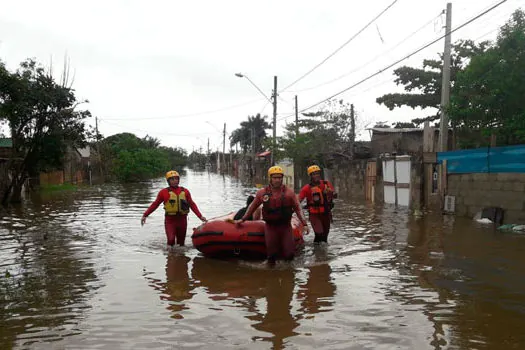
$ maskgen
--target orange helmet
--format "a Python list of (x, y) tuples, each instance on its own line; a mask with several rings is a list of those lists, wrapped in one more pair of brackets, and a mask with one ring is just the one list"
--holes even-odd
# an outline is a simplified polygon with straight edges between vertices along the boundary
[(173, 170), (170, 170), (172, 171), (168, 171), (165, 176), (167, 180), (168, 179), (172, 177), (180, 177), (179, 173), (177, 171)]
[(307, 172), (308, 175), (310, 176), (312, 173), (317, 172), (321, 172), (321, 171), (320, 167), (316, 165), (311, 165), (313, 166), (308, 167)]
[(283, 169), (279, 166), (273, 166), (268, 169), (268, 177), (270, 177), (277, 174), (284, 175), (284, 173)]

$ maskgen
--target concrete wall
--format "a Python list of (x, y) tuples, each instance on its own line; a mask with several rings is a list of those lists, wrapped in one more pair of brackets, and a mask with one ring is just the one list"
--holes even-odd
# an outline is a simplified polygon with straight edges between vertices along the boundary
[(339, 194), (344, 197), (361, 198), (365, 198), (365, 185), (367, 161), (366, 159), (362, 160), (355, 160), (342, 163), (342, 162), (332, 168), (329, 172), (330, 176), (329, 180), (333, 182)]
[[(360, 159), (338, 164), (330, 170), (330, 180), (332, 180), (338, 192), (343, 196), (350, 198), (354, 198), (365, 199), (366, 193), (366, 170), (369, 159)], [(423, 205), (424, 194), (423, 179), (423, 165), (420, 157), (412, 156), (411, 159), (410, 182), (410, 208), (414, 210), (420, 210)], [(376, 162), (376, 179), (374, 195), (374, 201), (377, 203), (384, 203), (384, 190), (382, 162), (380, 158)]]
[(397, 152), (397, 154), (409, 154), (423, 151), (422, 150), (423, 144), (423, 128), (421, 131), (400, 133), (387, 132), (383, 133), (379, 132), (374, 132), (371, 139), (371, 145), (372, 155), (376, 157), (383, 153), (390, 153)]
[(525, 174), (521, 173), (501, 173), (493, 174), (478, 173), (474, 174), (458, 174), (448, 175), (447, 186), (447, 194), (456, 197), (456, 215), (472, 217), (484, 207), (500, 207), (504, 209), (504, 223), (508, 223), (525, 224)]

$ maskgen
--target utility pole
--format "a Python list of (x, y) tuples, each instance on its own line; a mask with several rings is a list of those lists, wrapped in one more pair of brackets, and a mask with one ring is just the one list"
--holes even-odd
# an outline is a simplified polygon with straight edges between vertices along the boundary
[(209, 143), (209, 139), (208, 137), (207, 148), (207, 153), (209, 157), (210, 151)]
[(442, 79), (441, 106), (440, 128), (439, 137), (439, 150), (442, 152), (447, 151), (448, 141), (448, 116), (445, 110), (448, 107), (450, 94), (450, 71), (451, 49), (451, 18), (452, 4), (447, 2), (446, 19), (446, 25), (445, 40), (443, 60)]
[(298, 99), (296, 94), (295, 97), (295, 130), (296, 138), (298, 137), (299, 133), (299, 129), (298, 120), (299, 122), (298, 115)]
[(223, 136), (223, 157), (222, 155), (223, 161), (223, 166), (224, 168), (226, 163), (225, 160), (225, 146), (226, 130), (226, 123), (224, 123)]
[(353, 160), (354, 156), (354, 147), (356, 135), (355, 134), (355, 119), (354, 106), (355, 105), (351, 104), (350, 119), (350, 154)]
[(275, 165), (275, 161), (276, 141), (276, 127), (277, 105), (277, 76), (274, 76), (274, 87), (272, 96), (273, 100), (273, 139), (272, 143), (271, 160), (271, 166)]
[(98, 121), (98, 117), (95, 117), (95, 124), (96, 136), (95, 134), (96, 140), (96, 145), (98, 158), (99, 172), (100, 172), (99, 176), (102, 177), (103, 177), (103, 168), (101, 155), (100, 150), (100, 141), (99, 136)]
[(98, 133), (99, 135), (98, 130), (98, 117), (95, 117), (95, 122), (96, 126), (95, 124), (96, 134), (96, 139), (98, 142)]
[[(297, 139), (299, 135), (299, 129), (298, 120), (299, 122), (298, 115), (298, 99), (296, 94), (295, 97), (295, 140), (297, 144)], [(297, 159), (294, 159), (294, 168), (293, 166), (294, 173), (294, 177), (293, 181), (294, 183), (294, 190), (298, 189), (299, 187), (299, 180), (298, 182), (299, 177), (298, 175), (299, 171)]]
[(256, 151), (255, 148), (255, 133), (254, 128), (253, 126), (250, 130), (251, 140), (251, 148), (253, 155), (254, 158), (255, 156)]

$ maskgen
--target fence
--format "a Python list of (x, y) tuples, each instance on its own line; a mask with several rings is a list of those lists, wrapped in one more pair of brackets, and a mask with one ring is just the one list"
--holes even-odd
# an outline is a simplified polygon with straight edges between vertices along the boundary
[(488, 147), (469, 150), (462, 150), (446, 152), (437, 152), (437, 159), (440, 164), (446, 159), (447, 170), (447, 174), (475, 173), (525, 173), (525, 145), (518, 145), (516, 146), (494, 147)]

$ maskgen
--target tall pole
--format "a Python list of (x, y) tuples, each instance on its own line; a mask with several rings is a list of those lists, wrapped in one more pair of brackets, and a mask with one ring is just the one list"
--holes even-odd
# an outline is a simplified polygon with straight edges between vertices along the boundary
[(95, 117), (95, 121), (96, 137), (96, 146), (98, 158), (99, 172), (100, 172), (99, 177), (102, 177), (103, 175), (103, 170), (102, 159), (100, 151), (100, 142), (98, 124), (98, 117)]
[(98, 117), (95, 117), (95, 121), (96, 137), (97, 142), (98, 140)]
[(271, 166), (275, 165), (275, 161), (276, 141), (276, 127), (277, 105), (277, 76), (274, 76), (274, 87), (272, 96), (273, 100), (273, 139), (272, 143), (271, 160)]
[(253, 157), (255, 157), (256, 150), (255, 149), (255, 129), (253, 126), (250, 130), (251, 142), (251, 150), (253, 154)]
[(223, 138), (223, 166), (224, 168), (226, 164), (225, 159), (225, 145), (226, 129), (226, 123), (224, 123)]
[(356, 135), (355, 130), (355, 117), (354, 106), (355, 105), (351, 104), (350, 127), (351, 131), (350, 129), (351, 136), (350, 134), (350, 154), (353, 160), (354, 154), (354, 148)]
[(439, 137), (439, 150), (442, 152), (447, 151), (448, 141), (448, 116), (446, 113), (446, 108), (448, 107), (450, 94), (450, 71), (451, 49), (451, 18), (452, 4), (447, 2), (446, 19), (446, 30), (443, 60), (442, 81), (441, 104), (440, 130)]
[[(295, 138), (296, 144), (299, 134), (299, 129), (298, 120), (299, 122), (298, 115), (298, 99), (296, 94), (295, 96)], [(298, 171), (298, 163), (297, 159), (298, 158), (294, 159), (294, 165), (293, 169), (294, 173), (294, 180), (293, 178), (294, 184), (294, 190), (298, 189), (299, 185), (299, 183), (298, 178), (299, 180)]]
[(296, 138), (298, 137), (299, 133), (299, 129), (298, 120), (299, 122), (298, 115), (298, 99), (296, 94), (295, 97), (295, 133)]

